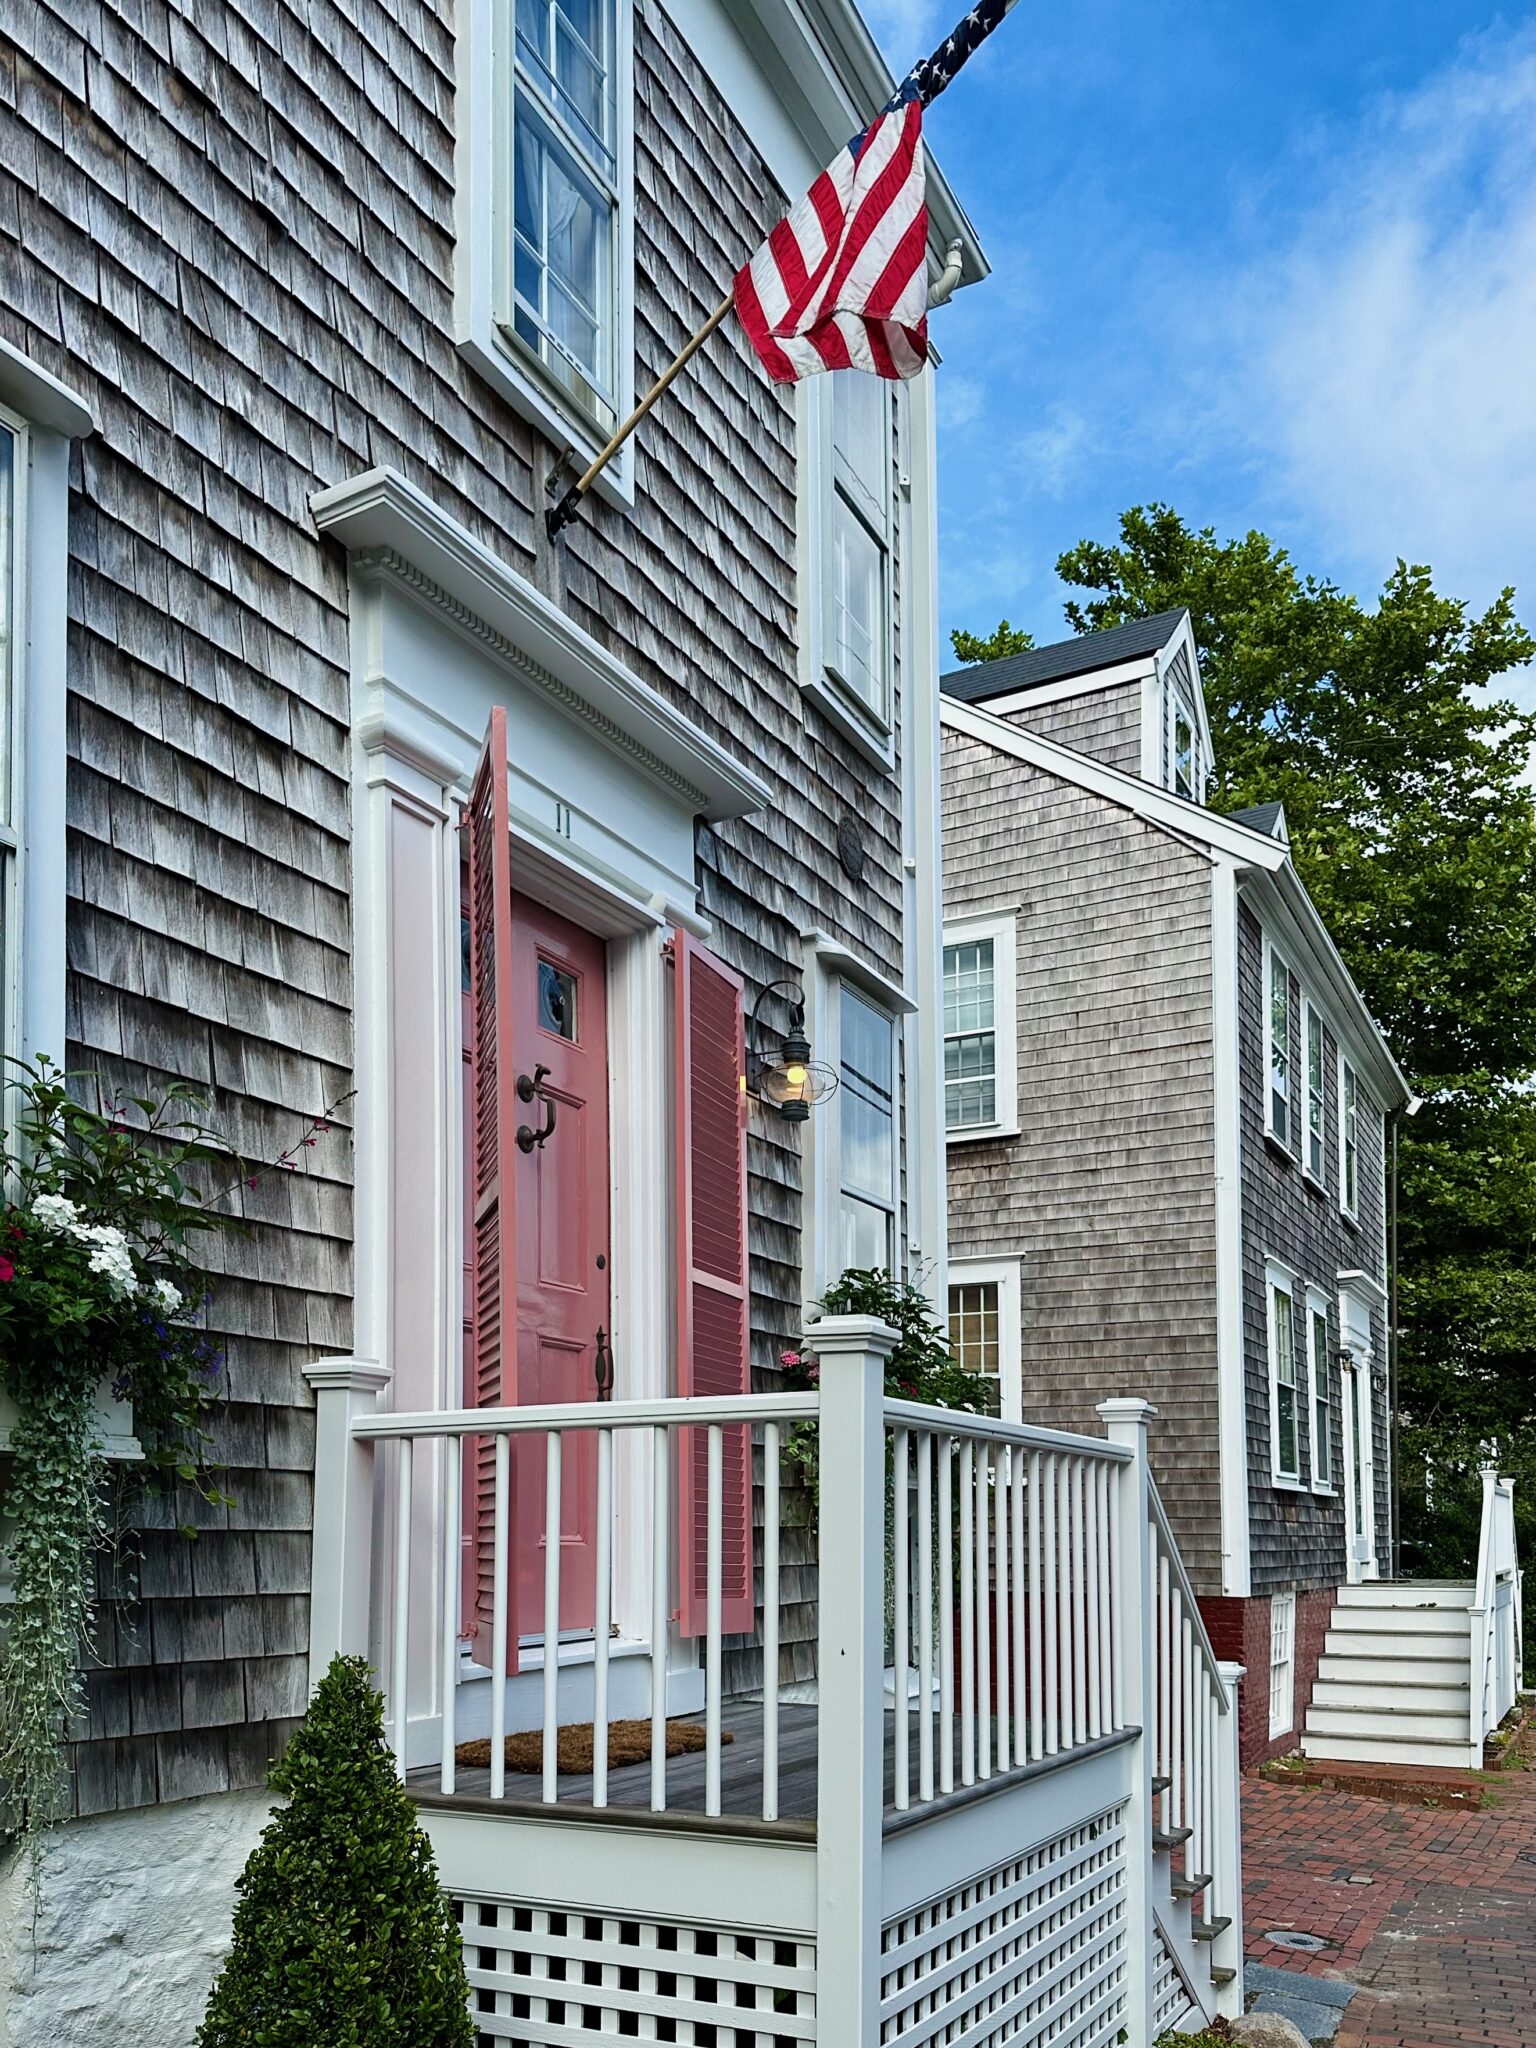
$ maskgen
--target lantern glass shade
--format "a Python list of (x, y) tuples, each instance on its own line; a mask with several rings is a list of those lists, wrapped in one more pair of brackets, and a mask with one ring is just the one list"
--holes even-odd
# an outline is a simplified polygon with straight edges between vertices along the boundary
[(838, 1081), (829, 1068), (800, 1055), (790, 1040), (786, 1040), (779, 1057), (764, 1064), (758, 1078), (758, 1093), (763, 1100), (773, 1105), (788, 1122), (806, 1121), (813, 1105), (820, 1102), (835, 1090)]

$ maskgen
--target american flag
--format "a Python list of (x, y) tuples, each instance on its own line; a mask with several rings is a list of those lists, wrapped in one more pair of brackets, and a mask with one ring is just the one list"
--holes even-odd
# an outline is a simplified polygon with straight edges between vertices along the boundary
[(922, 113), (1017, 0), (981, 0), (930, 57), (917, 64), (879, 117), (844, 149), (737, 275), (734, 301), (744, 329), (770, 380), (790, 383), (821, 370), (855, 368), (894, 380), (919, 374), (927, 359), (927, 214), (921, 136)]

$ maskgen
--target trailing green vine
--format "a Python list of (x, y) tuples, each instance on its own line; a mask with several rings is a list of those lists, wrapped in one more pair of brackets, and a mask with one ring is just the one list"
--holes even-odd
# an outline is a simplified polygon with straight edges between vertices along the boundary
[(84, 1708), (81, 1658), (92, 1642), (95, 1553), (109, 1538), (107, 1464), (97, 1413), (104, 1380), (114, 1400), (131, 1402), (144, 1483), (163, 1492), (189, 1486), (206, 1501), (223, 1503), (208, 1464), (207, 1411), (218, 1393), (224, 1360), (204, 1327), (206, 1281), (191, 1255), (193, 1238), (241, 1224), (221, 1203), (274, 1168), (290, 1168), (328, 1122), (316, 1118), (294, 1149), (252, 1175), (230, 1145), (202, 1124), (200, 1097), (178, 1086), (159, 1099), (81, 1101), (89, 1077), (69, 1076), (46, 1060), (16, 1067), (8, 1132), (0, 1143), (0, 1391), (11, 1403), (0, 1507), (0, 1543), (11, 1595), (0, 1609), (0, 1838), (36, 1837), (69, 1809), (65, 1741)]

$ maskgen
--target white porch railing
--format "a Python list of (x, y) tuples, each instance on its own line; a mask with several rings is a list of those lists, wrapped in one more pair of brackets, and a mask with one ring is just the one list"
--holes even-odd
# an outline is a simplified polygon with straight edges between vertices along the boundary
[(1470, 1610), (1471, 1748), (1478, 1758), (1486, 1735), (1496, 1729), (1514, 1705), (1521, 1684), (1523, 1663), (1522, 1584), (1515, 1534), (1512, 1479), (1501, 1478), (1493, 1466), (1483, 1470), (1483, 1501), (1475, 1592)]
[[(822, 1369), (816, 1392), (395, 1415), (378, 1409), (385, 1374), (350, 1361), (315, 1369), (318, 1405), (312, 1668), (317, 1677), (336, 1650), (371, 1652), (383, 1675), (395, 1751), (455, 1806), (428, 1812), (446, 1883), (479, 1928), (513, 1927), (516, 1938), (478, 1936), (480, 2012), (522, 2012), (525, 1918), (587, 1903), (607, 1942), (716, 1944), (733, 1927), (738, 1971), (765, 2001), (772, 1972), (754, 1942), (782, 1931), (795, 1955), (791, 2034), (851, 2048), (963, 2037), (968, 2043), (1149, 2041), (1170, 2016), (1242, 2009), (1229, 1955), (1241, 1956), (1234, 1672), (1216, 1664), (1149, 1476), (1146, 1403), (1105, 1402), (1106, 1439), (1073, 1436), (885, 1399), (883, 1370), (895, 1334), (866, 1318), (836, 1317), (807, 1334)], [(546, 1656), (540, 1681), (505, 1676), (515, 1511), (513, 1479), (543, 1440), (543, 1638), (558, 1642), (562, 1609), (561, 1490), (575, 1469), (595, 1476), (591, 1556), (593, 1770), (579, 1793), (559, 1772), (562, 1660)], [(668, 1769), (666, 1651), (676, 1612), (678, 1438), (682, 1430), (706, 1432), (703, 1768)], [(457, 1763), (463, 1446), (494, 1445), (489, 1771), (469, 1788)], [(790, 1425), (815, 1420), (820, 1430), (815, 1712), (779, 1698), (782, 1437)], [(726, 1704), (722, 1647), (723, 1448), (728, 1430), (749, 1430), (762, 1458), (758, 1628), (766, 1681), (760, 1702)], [(616, 1572), (623, 1568), (628, 1613), (648, 1610), (651, 1659), (649, 1782), (614, 1778), (607, 1751)], [(509, 1775), (503, 1756), (511, 1685), (525, 1709), (540, 1682), (538, 1776)], [(671, 1817), (665, 1890), (632, 1831), (613, 1828), (615, 1804)], [(567, 1938), (552, 1923), (535, 1999), (550, 2028), (515, 2038), (567, 2042), (573, 2023), (545, 1981)], [(437, 1646), (434, 1714), (408, 1708), (421, 1604)], [(630, 1995), (605, 1947), (589, 2025), (614, 2029)], [(472, 1833), (487, 1824), (540, 1828), (532, 1864)], [(603, 1828), (598, 1858), (534, 1815)], [(518, 1893), (507, 1874), (533, 1867), (544, 1893)], [(625, 1486), (639, 1489), (643, 1517), (617, 1512)], [(793, 1857), (811, 1857), (815, 1882), (802, 1886)]]

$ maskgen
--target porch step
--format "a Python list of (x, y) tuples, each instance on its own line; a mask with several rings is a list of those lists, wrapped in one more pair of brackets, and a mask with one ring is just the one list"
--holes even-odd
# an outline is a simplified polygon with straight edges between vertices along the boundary
[(1399, 1611), (1397, 1625), (1389, 1629), (1365, 1629), (1355, 1625), (1363, 1618), (1359, 1612), (1352, 1612), (1348, 1629), (1329, 1628), (1325, 1635), (1324, 1654), (1377, 1659), (1422, 1661), (1466, 1661), (1469, 1654), (1466, 1617), (1460, 1617), (1461, 1626), (1456, 1632), (1422, 1631)]
[(1305, 1731), (1307, 1735), (1395, 1738), (1423, 1741), (1469, 1742), (1470, 1721), (1467, 1712), (1439, 1711), (1433, 1707), (1404, 1703), (1373, 1709), (1313, 1704), (1307, 1713)]
[[(1468, 1650), (1443, 1644), (1443, 1638), (1433, 1639), (1439, 1654), (1383, 1654), (1376, 1645), (1387, 1639), (1375, 1639), (1371, 1647), (1356, 1653), (1326, 1648), (1319, 1661), (1318, 1679), (1339, 1682), (1367, 1681), (1384, 1685), (1413, 1685), (1424, 1683), (1441, 1688), (1465, 1681), (1469, 1668)], [(1335, 1641), (1335, 1632), (1329, 1631), (1329, 1642)]]
[(1303, 1756), (1320, 1761), (1423, 1765), (1462, 1770), (1480, 1768), (1481, 1756), (1473, 1757), (1467, 1731), (1456, 1741), (1390, 1736), (1374, 1736), (1319, 1734), (1309, 1731), (1302, 1736), (1301, 1749)]
[(1378, 1581), (1340, 1587), (1336, 1596), (1336, 1605), (1345, 1608), (1402, 1608), (1419, 1612), (1428, 1609), (1452, 1609), (1466, 1611), (1472, 1604), (1475, 1589), (1470, 1582), (1412, 1581)]
[(1151, 1781), (1151, 1790), (1154, 1795), (1160, 1795), (1170, 1790), (1172, 1782), (1171, 1778), (1167, 1776), (1154, 1776)]
[[(1356, 1708), (1392, 1711), (1398, 1703), (1426, 1710), (1457, 1715), (1467, 1721), (1470, 1707), (1470, 1683), (1464, 1678), (1459, 1684), (1424, 1673), (1422, 1680), (1381, 1678), (1373, 1669), (1350, 1678), (1321, 1675), (1321, 1669), (1312, 1694), (1312, 1708)], [(1358, 1660), (1364, 1666), (1370, 1660)]]
[(1231, 1916), (1214, 1916), (1208, 1919), (1193, 1921), (1191, 1927), (1192, 1939), (1201, 1942), (1212, 1942), (1232, 1925)]
[(1218, 1988), (1224, 1987), (1235, 1980), (1237, 1973), (1234, 1968), (1212, 1964), (1209, 1971), (1211, 1983)]
[(1465, 1639), (1468, 1628), (1466, 1609), (1448, 1606), (1418, 1606), (1410, 1608), (1402, 1604), (1372, 1603), (1341, 1603), (1335, 1607), (1334, 1616), (1350, 1633), (1380, 1634), (1402, 1634), (1414, 1637), (1444, 1635)]
[(1154, 1850), (1158, 1852), (1167, 1852), (1192, 1838), (1193, 1830), (1187, 1827), (1164, 1830), (1154, 1830), (1152, 1838)]
[(1206, 1890), (1213, 1882), (1211, 1875), (1196, 1873), (1188, 1876), (1180, 1875), (1172, 1879), (1170, 1888), (1174, 1898), (1191, 1898)]

